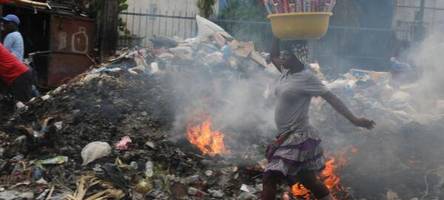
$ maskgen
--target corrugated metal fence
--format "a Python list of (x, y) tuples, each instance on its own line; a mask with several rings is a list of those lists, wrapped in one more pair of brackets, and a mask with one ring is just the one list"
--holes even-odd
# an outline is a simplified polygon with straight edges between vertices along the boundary
[(120, 16), (122, 20), (125, 24), (130, 34), (121, 34), (119, 42), (119, 47), (134, 46), (144, 46), (148, 44), (148, 40), (153, 37), (158, 36), (188, 38), (196, 35), (197, 27), (195, 17), (197, 13), (175, 11), (171, 12), (166, 11), (153, 13), (148, 11), (139, 10), (133, 9), (135, 10), (122, 12)]

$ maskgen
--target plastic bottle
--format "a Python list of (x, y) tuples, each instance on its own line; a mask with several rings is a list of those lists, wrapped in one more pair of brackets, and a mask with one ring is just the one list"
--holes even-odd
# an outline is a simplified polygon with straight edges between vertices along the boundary
[(289, 0), (289, 12), (294, 13), (292, 12), (296, 12), (296, 0)]
[(329, 12), (333, 11), (334, 8), (336, 4), (336, 0), (326, 0), (326, 3), (325, 4), (327, 8), (328, 13)]
[(325, 0), (319, 0), (319, 12), (327, 12), (327, 10), (325, 8)]
[(317, 4), (315, 9), (317, 13), (318, 12), (322, 12), (321, 5), (321, 0), (316, 0), (316, 4)]
[(311, 0), (310, 2), (311, 8), (310, 7), (310, 12), (314, 12), (316, 8), (315, 0)]
[(289, 9), (290, 11), (289, 6), (289, 1), (287, 0), (283, 0), (281, 1), (283, 5), (283, 9), (285, 13), (289, 13)]
[(275, 0), (275, 4), (274, 4), (276, 8), (277, 12), (278, 13), (282, 13), (283, 12), (282, 7), (281, 0)]
[(311, 0), (304, 0), (304, 12), (310, 12), (311, 10)]
[(279, 0), (273, 0), (273, 10), (276, 11), (274, 12), (278, 14), (281, 13)]
[(325, 0), (324, 6), (325, 6), (324, 10), (326, 11), (324, 12), (330, 12), (331, 11), (330, 8), (331, 4), (331, 0)]
[(273, 12), (271, 9), (271, 6), (269, 5), (271, 5), (269, 1), (270, 0), (264, 0), (263, 2), (267, 11), (267, 12), (269, 15), (274, 13)]
[(302, 12), (303, 11), (302, 7), (303, 9), (302, 1), (304, 0), (296, 0), (295, 3), (295, 12)]
[(334, 11), (333, 10), (336, 4), (336, 0), (331, 0), (331, 4), (330, 11)]
[(154, 175), (154, 165), (152, 161), (147, 161), (145, 165), (145, 176), (150, 178), (151, 177)]

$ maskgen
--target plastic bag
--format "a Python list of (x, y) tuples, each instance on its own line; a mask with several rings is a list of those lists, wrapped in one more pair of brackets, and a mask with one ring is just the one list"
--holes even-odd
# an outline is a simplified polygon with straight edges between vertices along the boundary
[(110, 153), (111, 155), (111, 147), (108, 143), (104, 142), (100, 142), (96, 141), (97, 142), (92, 142), (88, 144), (83, 148), (81, 152), (81, 156), (83, 160), (83, 164), (81, 165), (86, 165), (97, 159), (108, 156)]
[(43, 160), (42, 159), (41, 164), (46, 165), (57, 165), (62, 164), (68, 162), (69, 158), (65, 156), (59, 156), (49, 159)]
[(197, 15), (196, 18), (198, 30), (198, 34), (197, 37), (201, 40), (205, 40), (216, 33), (218, 33), (225, 37), (226, 38), (232, 39), (233, 37), (229, 34), (222, 28), (216, 24), (204, 18)]
[(126, 136), (122, 137), (120, 141), (115, 145), (116, 149), (121, 150), (128, 150), (129, 148), (129, 146), (132, 142), (131, 138), (129, 136)]
[(193, 59), (193, 51), (191, 47), (183, 46), (178, 46), (180, 47), (171, 48), (169, 49), (171, 53), (172, 53), (176, 56), (182, 59), (191, 60)]

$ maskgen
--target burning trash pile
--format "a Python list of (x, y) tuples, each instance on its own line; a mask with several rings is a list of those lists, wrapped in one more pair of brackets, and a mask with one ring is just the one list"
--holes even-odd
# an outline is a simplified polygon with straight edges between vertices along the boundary
[[(258, 199), (262, 189), (261, 176), (264, 165), (265, 146), (273, 136), (272, 111), (266, 104), (264, 94), (267, 85), (275, 76), (262, 55), (256, 52), (252, 43), (239, 42), (207, 21), (198, 20), (200, 24), (199, 37), (185, 40), (177, 40), (169, 38), (153, 38), (153, 49), (142, 49), (124, 53), (110, 63), (91, 70), (41, 97), (32, 100), (25, 109), (19, 110), (1, 127), (0, 188), (0, 199), (197, 199)], [(332, 159), (324, 174), (332, 189), (339, 188), (339, 180), (335, 171), (337, 167)]]
[[(278, 76), (265, 61), (264, 56), (255, 51), (252, 43), (237, 41), (219, 27), (198, 17), (199, 33), (197, 37), (184, 40), (169, 38), (156, 38), (152, 40), (153, 48), (122, 52), (120, 57), (87, 72), (41, 97), (34, 99), (23, 108), (14, 113), (8, 121), (0, 126), (0, 199), (254, 199), (258, 199), (262, 189), (261, 176), (264, 165), (264, 154), (266, 145), (275, 135), (269, 85)], [(370, 132), (355, 128), (336, 114), (325, 102), (316, 100), (311, 111), (313, 125), (321, 130), (328, 154), (326, 167), (319, 176), (338, 199), (423, 199), (442, 198), (444, 177), (441, 157), (443, 139), (438, 135), (442, 129), (442, 117), (420, 115), (408, 91), (389, 87), (388, 74), (359, 70), (352, 70), (341, 79), (325, 82), (328, 87), (344, 99), (352, 110), (377, 120), (377, 130)], [(312, 199), (311, 194), (298, 183), (290, 188), (281, 188), (284, 194), (281, 199)], [(313, 70), (321, 73), (314, 64)]]
[[(441, 144), (444, 140), (442, 136), (443, 124), (443, 110), (436, 109), (432, 112), (423, 112), (420, 98), (413, 96), (420, 84), (416, 83), (398, 88), (391, 85), (390, 73), (353, 69), (336, 80), (325, 82), (328, 87), (342, 98), (353, 111), (376, 121), (377, 125), (374, 130), (368, 131), (354, 127), (324, 102), (316, 101), (311, 114), (313, 119), (312, 124), (324, 134), (326, 147), (334, 152), (341, 152), (341, 147), (353, 146), (353, 154), (348, 156), (348, 162), (341, 169), (341, 184), (350, 186), (349, 191), (352, 197), (358, 199), (442, 199), (444, 194), (443, 185), (444, 177), (442, 171), (444, 161), (439, 154), (444, 150)], [(440, 103), (438, 99), (430, 99), (431, 102)]]
[[(263, 157), (258, 144), (250, 150), (256, 157), (245, 155), (255, 161), (253, 165), (238, 165), (236, 154), (230, 152), (237, 146), (227, 146), (230, 142), (242, 137), (227, 139), (214, 121), (221, 121), (210, 107), (214, 104), (232, 104), (212, 98), (213, 89), (222, 87), (222, 81), (241, 80), (246, 76), (251, 76), (253, 71), (264, 73), (265, 60), (255, 51), (251, 43), (242, 43), (232, 39), (228, 42), (221, 34), (211, 34), (209, 41), (198, 38), (182, 41), (165, 38), (157, 38), (153, 41), (154, 49), (140, 49), (136, 51), (123, 53), (110, 63), (91, 70), (41, 97), (31, 100), (24, 109), (19, 110), (0, 128), (0, 199), (223, 199), (256, 199), (261, 189), (260, 181), (261, 167), (257, 157)], [(175, 84), (179, 78), (190, 81), (194, 87), (181, 88), (184, 84)], [(218, 80), (208, 82), (208, 76)], [(224, 157), (231, 154), (231, 158)]]
[[(31, 102), (27, 110), (16, 114), (0, 133), (2, 154), (0, 162), (1, 174), (1, 184), (0, 199), (119, 199), (131, 197), (141, 199), (158, 199), (223, 198), (232, 197), (236, 200), (241, 194), (241, 183), (248, 183), (241, 175), (243, 169), (218, 159), (212, 160), (212, 156), (221, 153), (210, 147), (207, 156), (190, 146), (187, 150), (187, 144), (180, 145), (169, 140), (174, 120), (172, 89), (166, 81), (169, 77), (159, 74), (153, 75), (141, 73), (136, 75), (136, 69), (131, 70), (123, 65), (135, 66), (132, 60), (125, 59), (124, 63), (117, 63), (98, 69), (93, 70)], [(189, 127), (189, 137), (191, 143), (193, 138), (200, 142), (199, 133), (205, 132), (207, 138), (215, 134), (222, 137), (221, 133), (213, 133), (209, 120), (200, 127)], [(204, 149), (209, 145), (223, 145), (223, 137), (218, 142), (202, 144)], [(248, 192), (259, 191), (249, 187)], [(185, 131), (181, 135), (185, 138)]]

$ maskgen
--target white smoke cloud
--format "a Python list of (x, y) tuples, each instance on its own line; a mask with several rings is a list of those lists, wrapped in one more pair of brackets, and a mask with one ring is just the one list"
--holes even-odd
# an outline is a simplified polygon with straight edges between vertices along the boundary
[(421, 75), (420, 79), (412, 91), (415, 95), (415, 100), (419, 106), (420, 104), (421, 112), (432, 114), (435, 114), (440, 111), (436, 109), (437, 103), (440, 99), (444, 99), (444, 91), (442, 88), (444, 84), (444, 80), (442, 77), (444, 73), (444, 58), (442, 53), (444, 52), (444, 39), (442, 36), (442, 32), (433, 32), (416, 48), (412, 49), (408, 54), (414, 62), (414, 64)]

